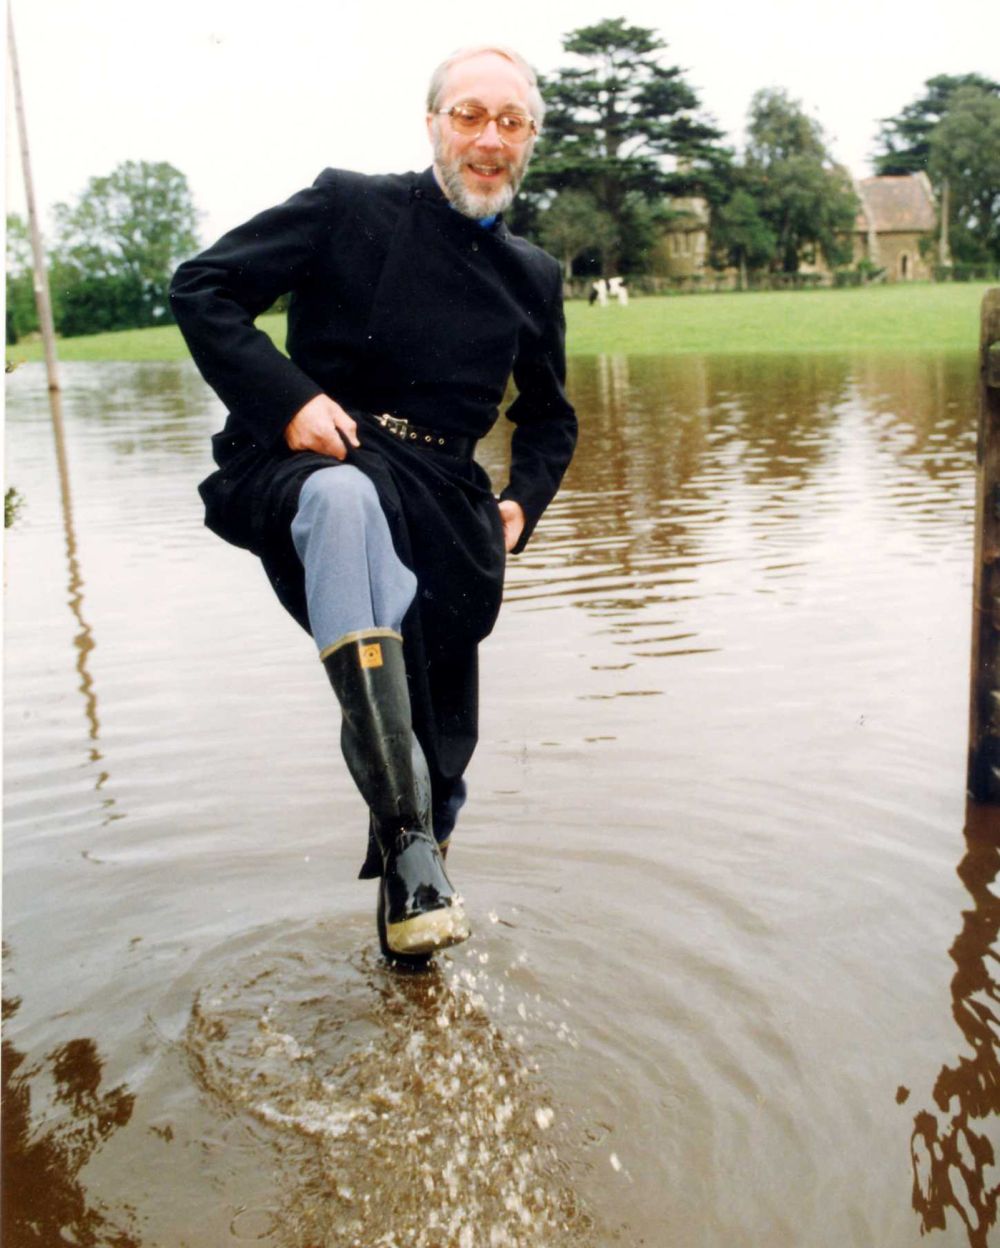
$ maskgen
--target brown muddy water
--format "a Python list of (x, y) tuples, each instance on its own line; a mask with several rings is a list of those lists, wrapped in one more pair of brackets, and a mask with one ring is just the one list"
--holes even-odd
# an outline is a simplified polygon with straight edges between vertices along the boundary
[[(338, 714), (309, 641), (278, 607), (253, 559), (204, 531), (195, 493), (221, 411), (189, 365), (65, 365), (65, 457), (57, 459), (40, 366), (8, 378), (7, 479), (24, 501), (6, 542), (5, 1244), (419, 1248), (706, 1248), (985, 1247), (997, 1227), (1000, 1060), (996, 822), (964, 801), (972, 546), (975, 366), (973, 357), (582, 360), (571, 371), (584, 434), (567, 485), (526, 554), (510, 566), (506, 610), (482, 652), (482, 738), (450, 864), (475, 920), (475, 936), (423, 977), (401, 977), (381, 965), (373, 940), (374, 885), (355, 881), (366, 820), (338, 756)], [(500, 479), (505, 445), (497, 435), (482, 459)]]

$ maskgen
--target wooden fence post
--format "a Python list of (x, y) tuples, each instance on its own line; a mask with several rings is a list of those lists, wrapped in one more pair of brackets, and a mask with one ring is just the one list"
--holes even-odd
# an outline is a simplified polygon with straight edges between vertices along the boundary
[(7, 48), (11, 69), (11, 80), (14, 97), (33, 262), (33, 284), (46, 365), (49, 391), (54, 394), (59, 391), (58, 369), (52, 309), (46, 263), (35, 200), (24, 108), (11, 7), (8, 3), (7, 20)]
[(968, 779), (968, 792), (977, 802), (1000, 803), (1000, 287), (986, 291), (981, 310), (979, 409), (975, 527), (975, 545)]

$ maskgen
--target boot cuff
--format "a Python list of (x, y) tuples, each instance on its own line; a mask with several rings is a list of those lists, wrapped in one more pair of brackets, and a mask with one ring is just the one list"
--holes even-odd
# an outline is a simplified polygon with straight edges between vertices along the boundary
[(374, 627), (374, 628), (359, 630), (345, 634), (336, 641), (322, 650), (319, 656), (320, 660), (324, 661), (343, 647), (355, 643), (363, 643), (369, 640), (375, 640), (382, 637), (395, 639), (402, 642), (402, 635), (395, 630), (383, 627)]

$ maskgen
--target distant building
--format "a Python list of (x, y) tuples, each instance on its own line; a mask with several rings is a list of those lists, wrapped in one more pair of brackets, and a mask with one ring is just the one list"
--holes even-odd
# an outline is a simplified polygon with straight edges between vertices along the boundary
[(666, 224), (653, 252), (652, 261), (653, 272), (658, 276), (680, 278), (699, 276), (705, 273), (708, 263), (710, 212), (708, 201), (700, 197), (678, 197), (667, 200), (670, 210), (677, 214)]
[(855, 182), (855, 190), (861, 202), (853, 237), (853, 260), (855, 264), (864, 259), (884, 270), (887, 281), (929, 280), (932, 276), (932, 265), (921, 253), (921, 242), (933, 238), (937, 222), (937, 209), (929, 179), (924, 172), (900, 176), (877, 176)]
[[(927, 251), (927, 240), (933, 240), (937, 226), (937, 206), (928, 176), (923, 172), (901, 176), (877, 176), (853, 182), (860, 203), (852, 237), (852, 264), (867, 260), (883, 271), (886, 282), (930, 280), (935, 259), (921, 254), (921, 243)], [(665, 226), (651, 258), (654, 275), (675, 279), (700, 278), (709, 271), (709, 232), (711, 221), (709, 203), (701, 197), (677, 197), (666, 201), (674, 216)], [(830, 281), (830, 269), (818, 249), (807, 248), (799, 258), (799, 272), (803, 275), (817, 274), (822, 281)], [(726, 270), (733, 277), (735, 270)]]

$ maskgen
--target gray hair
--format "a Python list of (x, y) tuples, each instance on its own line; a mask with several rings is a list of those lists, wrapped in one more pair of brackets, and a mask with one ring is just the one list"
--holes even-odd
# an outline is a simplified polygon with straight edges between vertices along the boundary
[(540, 131), (545, 112), (545, 104), (539, 89), (537, 72), (520, 54), (508, 46), (483, 44), (464, 47), (453, 52), (437, 67), (431, 77), (427, 98), (427, 110), (431, 113), (436, 112), (444, 90), (447, 74), (455, 64), (482, 54), (491, 53), (509, 61), (523, 74), (529, 86), (529, 110)]

